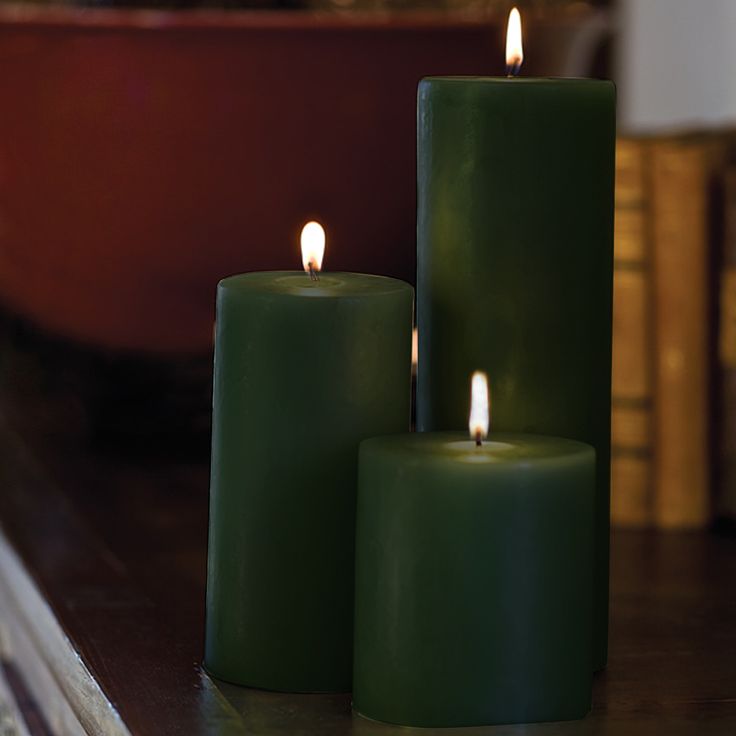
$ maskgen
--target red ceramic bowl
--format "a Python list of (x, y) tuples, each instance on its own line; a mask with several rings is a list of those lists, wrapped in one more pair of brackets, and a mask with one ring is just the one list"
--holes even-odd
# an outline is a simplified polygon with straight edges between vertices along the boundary
[(104, 347), (163, 352), (186, 352), (210, 349), (216, 281), (227, 275), (248, 270), (299, 268), (298, 237), (301, 224), (312, 217), (324, 222), (328, 237), (325, 269), (366, 271), (413, 280), (415, 264), (415, 90), (423, 75), (497, 73), (503, 69), (501, 28), (487, 23), (429, 15), (382, 16), (115, 11), (5, 10), (0, 19), (0, 300), (52, 332)]

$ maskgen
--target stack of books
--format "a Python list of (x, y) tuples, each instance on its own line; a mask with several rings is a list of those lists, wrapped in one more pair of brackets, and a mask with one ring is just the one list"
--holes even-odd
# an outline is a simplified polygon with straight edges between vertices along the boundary
[(736, 134), (726, 133), (640, 139), (622, 138), (617, 143), (612, 441), (612, 523), (627, 527), (703, 528), (716, 516), (736, 516)]

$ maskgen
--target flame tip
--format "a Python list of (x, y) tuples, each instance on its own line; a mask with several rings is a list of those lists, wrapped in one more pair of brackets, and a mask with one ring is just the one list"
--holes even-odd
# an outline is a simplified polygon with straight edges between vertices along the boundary
[(481, 445), (481, 440), (487, 437), (490, 420), (490, 398), (487, 374), (481, 371), (476, 371), (472, 374), (471, 381), (471, 407), (469, 419), (469, 429), (471, 437), (475, 439), (477, 445)]
[(325, 231), (322, 225), (314, 219), (305, 224), (302, 228), (300, 240), (301, 244), (302, 260), (304, 270), (311, 274), (321, 271), (325, 248)]
[(507, 72), (509, 76), (515, 76), (518, 72), (523, 61), (523, 51), (521, 21), (521, 17), (518, 9), (515, 5), (510, 11), (508, 20), (506, 40), (506, 60)]

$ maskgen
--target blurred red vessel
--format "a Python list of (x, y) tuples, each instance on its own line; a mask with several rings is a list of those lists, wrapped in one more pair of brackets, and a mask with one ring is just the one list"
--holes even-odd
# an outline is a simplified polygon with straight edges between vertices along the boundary
[(102, 347), (169, 353), (195, 352), (210, 349), (216, 282), (225, 275), (249, 270), (299, 268), (298, 234), (306, 219), (319, 219), (328, 231), (325, 269), (366, 271), (414, 279), (415, 253), (415, 89), (420, 77), (430, 74), (476, 74), (502, 71), (502, 27), (485, 22), (432, 15), (355, 15), (16, 9), (0, 15), (0, 301), (54, 333)]

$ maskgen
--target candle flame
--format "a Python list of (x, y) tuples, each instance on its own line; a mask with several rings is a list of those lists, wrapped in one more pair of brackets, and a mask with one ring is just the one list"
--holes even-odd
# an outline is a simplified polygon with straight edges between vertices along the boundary
[(416, 375), (418, 364), (418, 331), (416, 327), (414, 327), (412, 333), (412, 348), (411, 355), (412, 367), (412, 371), (413, 375)]
[(478, 371), (473, 373), (471, 381), (471, 407), (469, 421), (469, 428), (471, 437), (475, 439), (478, 443), (487, 436), (489, 428), (490, 414), (490, 397), (487, 377), (485, 373)]
[(301, 245), (302, 259), (304, 270), (310, 274), (321, 271), (325, 248), (325, 231), (321, 224), (315, 221), (311, 221), (305, 224), (301, 232)]
[(517, 76), (523, 61), (523, 50), (522, 41), (521, 18), (518, 10), (515, 6), (510, 12), (508, 20), (506, 43), (506, 64), (508, 76)]

